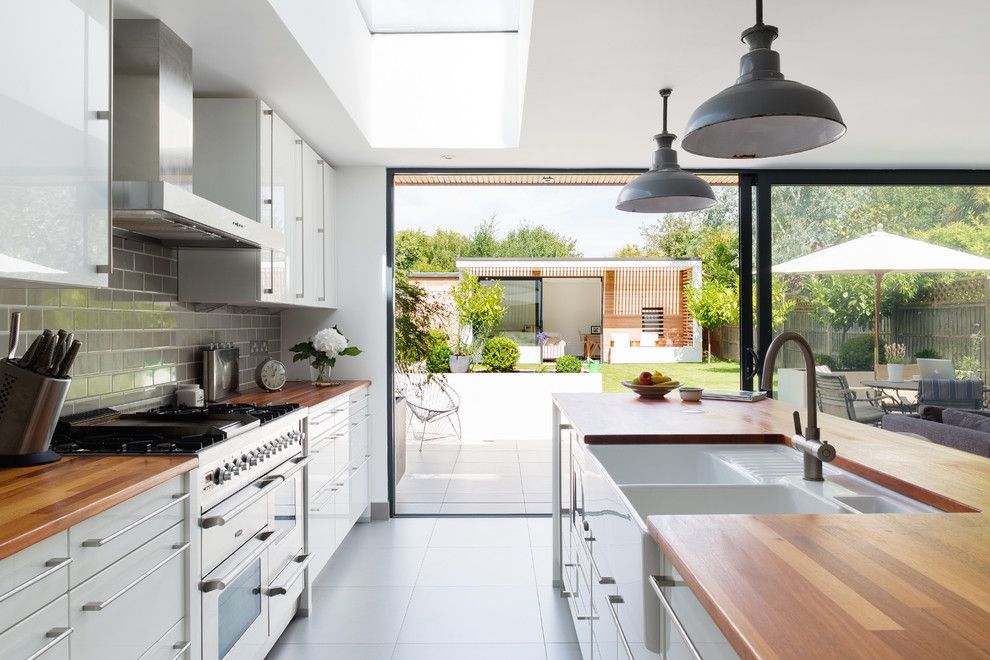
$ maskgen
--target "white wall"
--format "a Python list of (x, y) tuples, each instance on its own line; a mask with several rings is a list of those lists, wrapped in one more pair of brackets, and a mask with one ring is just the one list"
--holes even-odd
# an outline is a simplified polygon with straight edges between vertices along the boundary
[(308, 368), (300, 364), (292, 365), (288, 347), (328, 325), (337, 324), (343, 334), (364, 351), (360, 356), (340, 358), (333, 372), (334, 377), (345, 379), (368, 379), (372, 381), (369, 423), (372, 440), (372, 502), (387, 502), (387, 407), (389, 400), (386, 384), (387, 373), (386, 326), (386, 173), (384, 167), (343, 167), (335, 170), (335, 211), (333, 240), (336, 246), (338, 309), (333, 311), (315, 310), (288, 310), (282, 313), (282, 356), (292, 379), (309, 378)]
[(580, 333), (590, 333), (590, 325), (601, 325), (602, 287), (601, 280), (596, 278), (545, 278), (543, 282), (543, 328), (545, 332), (562, 334), (566, 342), (566, 353), (570, 355), (583, 355), (584, 349)]

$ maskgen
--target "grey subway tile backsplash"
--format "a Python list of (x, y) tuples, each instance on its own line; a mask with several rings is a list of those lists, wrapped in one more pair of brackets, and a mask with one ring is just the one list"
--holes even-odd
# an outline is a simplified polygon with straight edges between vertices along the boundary
[(129, 410), (173, 403), (177, 383), (202, 381), (202, 346), (217, 342), (234, 342), (241, 348), (241, 384), (252, 385), (254, 368), (266, 355), (250, 356), (251, 341), (268, 341), (269, 356), (277, 357), (280, 350), (280, 323), (277, 309), (201, 306), (177, 302), (177, 264), (175, 251), (152, 242), (114, 237), (114, 268), (109, 289), (0, 289), (0, 342), (6, 346), (10, 312), (22, 312), (21, 353), (35, 334), (45, 327), (73, 331), (84, 344), (71, 373), (73, 380), (63, 414), (107, 407)]

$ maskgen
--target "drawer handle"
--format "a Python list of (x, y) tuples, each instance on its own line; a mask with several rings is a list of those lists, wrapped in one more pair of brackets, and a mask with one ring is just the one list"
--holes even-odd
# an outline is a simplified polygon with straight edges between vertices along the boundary
[(619, 604), (623, 604), (624, 600), (620, 595), (608, 595), (606, 600), (609, 611), (615, 623), (617, 633), (621, 643), (629, 660), (636, 660), (633, 652), (620, 623), (615, 606)]
[(172, 656), (171, 660), (179, 660), (191, 647), (191, 641), (187, 642), (181, 642), (181, 641), (174, 644), (172, 648), (178, 652), (173, 656)]
[(221, 514), (202, 518), (200, 523), (202, 528), (206, 529), (218, 526), (222, 526), (229, 522), (239, 514), (252, 506), (278, 487), (285, 479), (280, 476), (276, 476), (266, 483), (259, 491), (249, 498), (231, 509)]
[(668, 599), (661, 589), (665, 587), (685, 586), (683, 582), (676, 581), (669, 577), (665, 576), (650, 576), (648, 581), (652, 589), (680, 635), (683, 639), (690, 653), (695, 660), (703, 660), (700, 653), (681, 622)]
[(72, 563), (72, 557), (65, 558), (56, 558), (46, 561), (45, 566), (49, 568), (46, 570), (0, 596), (0, 603), (5, 600), (28, 588)]
[(189, 492), (184, 494), (174, 494), (171, 501), (161, 506), (134, 522), (128, 525), (108, 536), (98, 539), (91, 539), (83, 541), (82, 547), (101, 547), (135, 528), (176, 505), (189, 499), (191, 495)]
[(274, 586), (269, 588), (265, 591), (265, 595), (272, 597), (287, 594), (289, 589), (304, 575), (306, 569), (309, 565), (313, 558), (313, 553), (307, 553), (293, 558), (292, 562), (297, 563), (300, 565), (295, 574), (288, 580), (284, 586)]
[(110, 604), (149, 577), (172, 560), (188, 550), (190, 546), (189, 541), (181, 544), (176, 544), (172, 546), (173, 552), (167, 557), (145, 572), (114, 594), (102, 602), (91, 602), (83, 605), (83, 611), (101, 611), (107, 608)]
[(46, 633), (45, 637), (51, 640), (40, 649), (25, 659), (27, 660), (36, 660), (48, 651), (67, 638), (73, 633), (73, 628), (69, 627), (65, 628), (52, 628)]
[(203, 592), (209, 592), (217, 590), (224, 590), (234, 581), (276, 541), (282, 536), (284, 530), (275, 530), (273, 531), (263, 532), (254, 538), (262, 541), (259, 547), (255, 550), (246, 558), (239, 563), (230, 571), (224, 577), (201, 581), (200, 587)]

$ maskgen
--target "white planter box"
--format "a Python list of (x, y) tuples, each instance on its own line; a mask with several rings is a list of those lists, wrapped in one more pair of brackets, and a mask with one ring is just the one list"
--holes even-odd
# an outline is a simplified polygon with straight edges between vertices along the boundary
[(463, 428), (463, 438), (467, 443), (495, 439), (549, 439), (551, 435), (552, 393), (602, 392), (602, 377), (600, 373), (466, 373), (468, 374), (445, 374), (448, 383), (461, 398), (460, 417)]

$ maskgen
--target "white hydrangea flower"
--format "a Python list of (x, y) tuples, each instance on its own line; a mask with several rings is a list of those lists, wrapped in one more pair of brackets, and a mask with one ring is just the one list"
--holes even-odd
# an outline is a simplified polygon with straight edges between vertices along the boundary
[(330, 356), (334, 356), (338, 354), (347, 347), (347, 339), (333, 327), (321, 330), (314, 336), (313, 341), (314, 347)]

